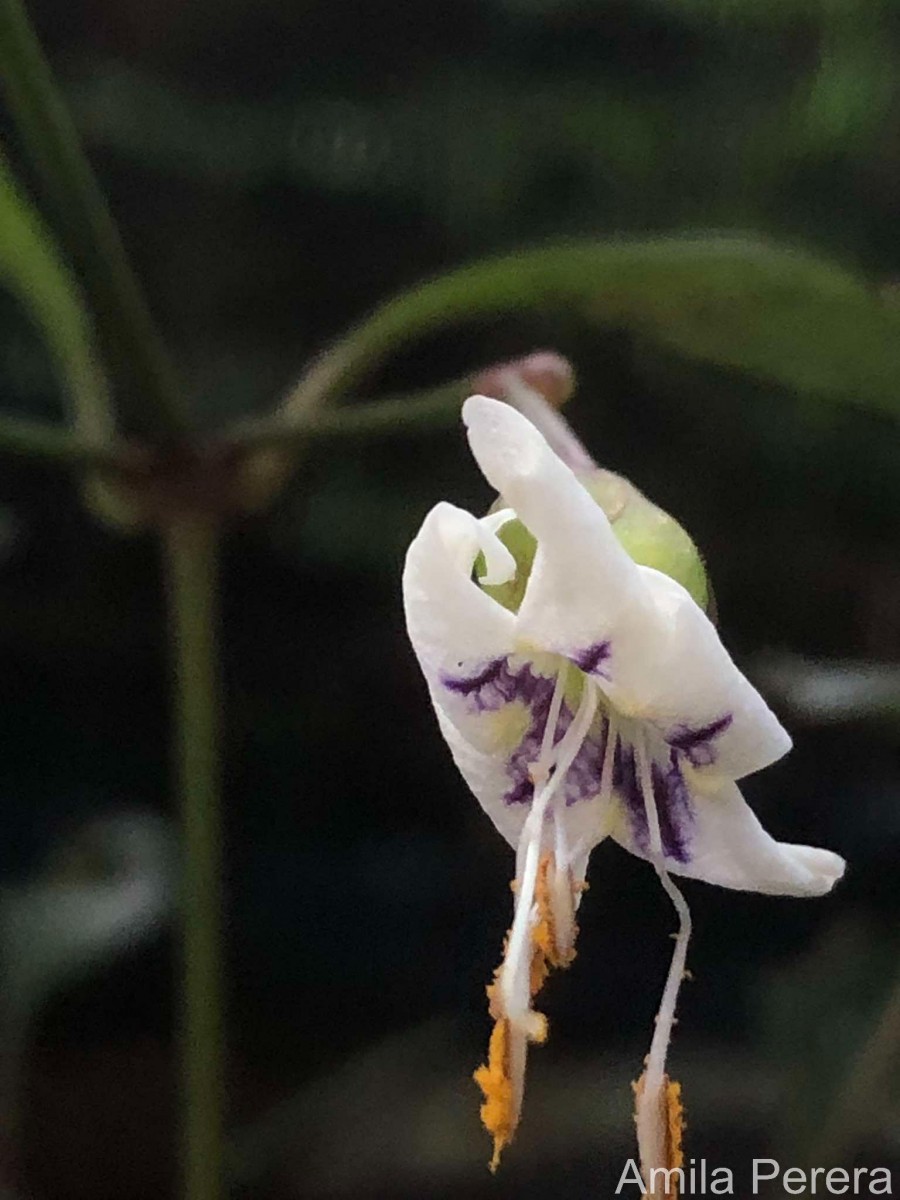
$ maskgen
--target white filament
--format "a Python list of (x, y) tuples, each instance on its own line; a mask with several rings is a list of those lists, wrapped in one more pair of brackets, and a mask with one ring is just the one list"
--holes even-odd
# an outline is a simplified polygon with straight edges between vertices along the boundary
[(637, 1133), (642, 1169), (645, 1181), (654, 1177), (650, 1174), (655, 1168), (666, 1168), (670, 1165), (666, 1160), (666, 1115), (662, 1095), (667, 1053), (675, 1021), (675, 1013), (680, 986), (685, 972), (686, 958), (691, 929), (690, 911), (682, 894), (673, 882), (666, 867), (661, 838), (658, 812), (653, 791), (651, 770), (645, 737), (639, 734), (634, 741), (637, 771), (647, 819), (651, 860), (662, 884), (679, 917), (679, 926), (672, 958), (657, 1017), (649, 1054), (646, 1061), (643, 1090), (637, 1102)]
[[(514, 917), (499, 981), (504, 1014), (529, 1034), (536, 1035), (541, 1023), (531, 1008), (530, 972), (531, 964), (531, 948), (530, 931), (535, 917), (534, 902), (545, 815), (551, 800), (564, 780), (587, 736), (597, 709), (597, 689), (586, 679), (579, 705), (572, 723), (552, 751), (556, 769), (536, 793), (521, 833), (518, 856), (522, 866), (517, 872), (517, 888)], [(551, 754), (553, 732), (548, 735), (545, 728), (544, 745)], [(537, 764), (549, 771), (543, 749)], [(562, 698), (556, 707), (557, 721)], [(562, 690), (558, 679), (557, 690)]]

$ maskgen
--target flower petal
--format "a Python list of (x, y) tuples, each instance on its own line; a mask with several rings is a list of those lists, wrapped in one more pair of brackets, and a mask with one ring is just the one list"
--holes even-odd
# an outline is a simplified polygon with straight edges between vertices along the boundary
[(505, 403), (474, 395), (462, 407), (471, 449), (487, 479), (539, 542), (537, 556), (518, 620), (519, 635), (552, 652), (588, 648), (601, 638), (597, 635), (634, 609), (650, 609), (635, 565), (618, 542), (604, 513), (529, 421)]
[[(679, 795), (677, 780), (663, 787), (654, 773), (654, 794), (660, 818), (666, 865), (671, 872), (726, 887), (769, 894), (816, 896), (827, 893), (844, 873), (845, 860), (830, 851), (814, 847), (777, 842), (764, 829), (734, 783), (727, 780), (713, 792), (690, 787), (690, 779), (685, 780), (686, 790)], [(621, 813), (611, 835), (628, 850), (643, 858), (649, 858), (646, 835), (646, 818), (625, 793), (621, 793)]]
[(407, 554), (403, 578), (403, 595), (409, 636), (423, 672), (441, 728), (461, 773), (504, 837), (515, 845), (527, 814), (527, 805), (511, 803), (509, 794), (518, 782), (509, 769), (528, 737), (539, 744), (540, 731), (534, 731), (540, 711), (548, 710), (556, 678), (539, 673), (525, 660), (511, 658), (515, 617), (480, 589), (471, 576), (477, 554), (484, 554), (490, 577), (499, 582), (507, 578), (516, 565), (494, 531), (495, 517), (481, 522), (463, 510), (442, 502), (429, 513)]
[(517, 643), (565, 656), (598, 682), (614, 706), (625, 716), (649, 721), (691, 765), (737, 779), (776, 760), (790, 748), (790, 739), (759, 694), (735, 666), (709, 620), (682, 586), (655, 569), (635, 564), (620, 545), (604, 512), (526, 419), (503, 403), (478, 396), (470, 398), (462, 408), (472, 450), (486, 476), (539, 542), (516, 626)]
[(465, 511), (443, 501), (430, 510), (407, 552), (402, 584), (408, 632), (414, 649), (428, 677), (443, 669), (462, 668), (466, 662), (493, 658), (512, 650), (514, 622), (510, 614), (489, 597), (471, 578), (477, 554), (484, 553), (491, 582), (507, 581), (515, 571), (515, 562), (492, 528)]
[(657, 729), (666, 742), (698, 770), (710, 769), (736, 780), (779, 759), (791, 748), (791, 739), (753, 684), (739, 671), (721, 641), (714, 626), (682, 585), (651, 567), (638, 568), (655, 605), (657, 627), (665, 632), (657, 641), (659, 656), (655, 671), (648, 672), (643, 691), (640, 715)]

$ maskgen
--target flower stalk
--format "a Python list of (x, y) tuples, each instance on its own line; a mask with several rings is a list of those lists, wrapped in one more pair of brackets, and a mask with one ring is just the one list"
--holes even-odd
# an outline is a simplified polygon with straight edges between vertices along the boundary
[(210, 516), (188, 514), (173, 518), (164, 532), (176, 698), (177, 756), (184, 840), (183, 905), (184, 912), (181, 1011), (184, 1200), (221, 1200), (223, 1193), (224, 1108), (225, 1104), (222, 960), (222, 837), (220, 803), (220, 704), (217, 656), (218, 606), (218, 525)]
[(65, 465), (115, 468), (118, 464), (119, 447), (89, 441), (68, 428), (41, 421), (3, 413), (0, 417), (0, 452), (21, 455), (41, 461)]

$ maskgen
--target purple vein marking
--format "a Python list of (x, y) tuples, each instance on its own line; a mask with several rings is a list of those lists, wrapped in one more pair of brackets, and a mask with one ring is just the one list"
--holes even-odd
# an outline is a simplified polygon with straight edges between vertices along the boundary
[[(517, 669), (511, 671), (508, 657), (492, 660), (467, 677), (443, 673), (440, 680), (448, 691), (462, 698), (467, 711), (473, 715), (498, 711), (509, 703), (520, 702), (529, 712), (528, 725), (517, 746), (509, 752), (504, 770), (510, 782), (503, 798), (506, 805), (528, 805), (534, 798), (534, 788), (530, 770), (540, 755), (555, 686), (554, 678), (537, 673), (531, 663), (525, 662)], [(598, 794), (607, 727), (604, 720), (599, 730), (585, 739), (559, 788), (559, 794), (567, 806)], [(574, 719), (574, 713), (565, 700), (561, 705), (554, 740), (559, 740)]]
[[(690, 861), (689, 841), (694, 814), (689, 792), (679, 765), (676, 752), (672, 751), (668, 765), (664, 766), (654, 760), (651, 764), (651, 781), (659, 822), (661, 844), (665, 857), (684, 864)], [(614, 759), (613, 784), (622, 799), (627, 810), (637, 848), (644, 854), (649, 854), (650, 841), (645, 802), (637, 768), (634, 748), (627, 744), (618, 743)]]
[(441, 675), (441, 681), (448, 689), (461, 695), (470, 695), (480, 690), (487, 685), (496, 681), (505, 667), (507, 662), (506, 658), (502, 657), (491, 661), (477, 674), (473, 676), (454, 676), (446, 674)]
[(611, 645), (608, 639), (594, 644), (584, 649), (576, 652), (569, 656), (578, 668), (587, 674), (597, 675), (604, 678), (609, 678), (605, 665), (611, 657)]
[(710, 765), (716, 760), (716, 753), (713, 744), (716, 738), (726, 731), (733, 723), (733, 716), (729, 713), (705, 726), (695, 729), (688, 726), (680, 726), (667, 735), (666, 740), (673, 749), (685, 755), (692, 765), (697, 767)]

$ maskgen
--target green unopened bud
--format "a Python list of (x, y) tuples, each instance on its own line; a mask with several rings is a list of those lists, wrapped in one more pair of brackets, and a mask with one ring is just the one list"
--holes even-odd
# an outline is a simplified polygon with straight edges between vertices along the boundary
[[(689, 535), (675, 519), (652, 502), (624, 477), (598, 467), (557, 409), (573, 388), (574, 374), (568, 361), (551, 352), (544, 352), (482, 372), (478, 378), (491, 394), (519, 410), (542, 434), (551, 448), (570, 469), (605, 513), (619, 542), (635, 563), (654, 568), (681, 584), (701, 608), (710, 613), (713, 599), (701, 555)], [(511, 518), (498, 531), (499, 538), (512, 554), (517, 566), (515, 577), (507, 584), (483, 586), (485, 591), (510, 611), (517, 612), (522, 602), (535, 555), (536, 541), (528, 529), (516, 518)], [(479, 580), (485, 571), (482, 557), (475, 565), (475, 577)], [(491, 512), (505, 507), (500, 497)]]
[(682, 526), (671, 516), (652, 502), (625, 478), (600, 468), (588, 475), (580, 477), (580, 481), (605, 512), (620, 543), (634, 561), (642, 565), (653, 567), (681, 584), (704, 611), (709, 607), (710, 593), (704, 563), (697, 547)]
[[(619, 542), (636, 563), (655, 568), (681, 584), (701, 608), (708, 609), (710, 593), (703, 561), (699, 551), (687, 533), (677, 521), (649, 500), (625, 478), (596, 467), (590, 473), (580, 474), (578, 478), (605, 513)], [(521, 604), (533, 564), (537, 544), (534, 537), (518, 518), (511, 518), (498, 531), (498, 537), (515, 558), (517, 569), (514, 578), (508, 583), (493, 586), (483, 585), (485, 591), (510, 611), (517, 612)], [(480, 557), (475, 569), (476, 579), (484, 573), (484, 562)], [(492, 512), (504, 508), (501, 498), (493, 507)]]

